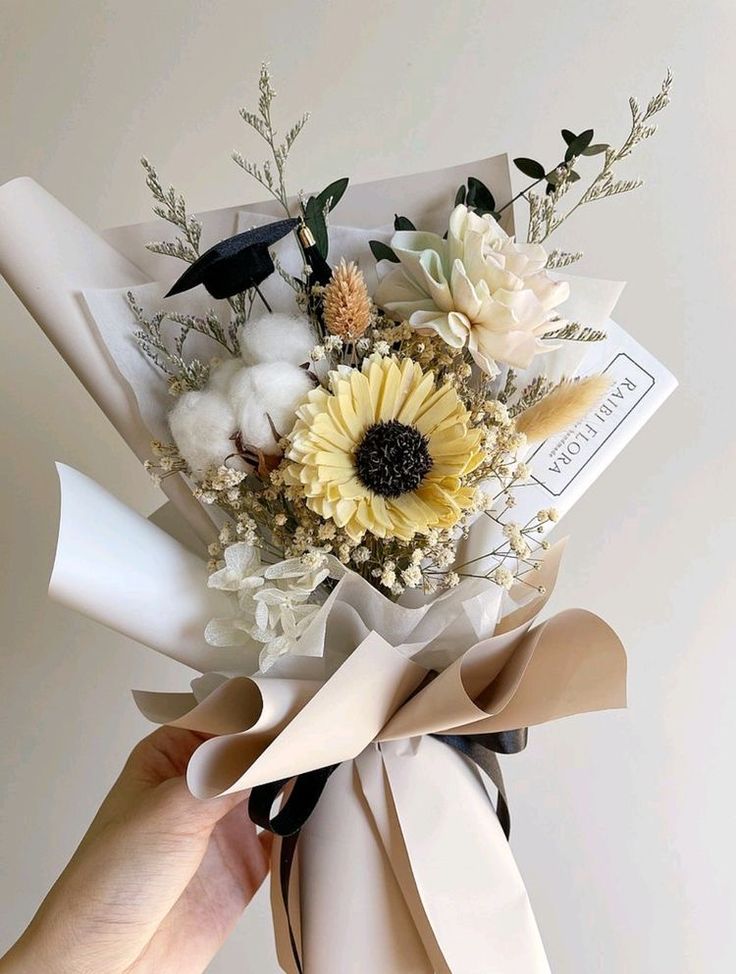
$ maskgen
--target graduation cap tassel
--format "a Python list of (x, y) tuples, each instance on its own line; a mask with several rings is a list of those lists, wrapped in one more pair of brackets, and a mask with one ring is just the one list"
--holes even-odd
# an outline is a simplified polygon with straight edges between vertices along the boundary
[(300, 243), (309, 272), (313, 283), (325, 286), (330, 280), (332, 276), (332, 270), (330, 266), (321, 254), (311, 231), (305, 223), (301, 223), (297, 231), (297, 237)]

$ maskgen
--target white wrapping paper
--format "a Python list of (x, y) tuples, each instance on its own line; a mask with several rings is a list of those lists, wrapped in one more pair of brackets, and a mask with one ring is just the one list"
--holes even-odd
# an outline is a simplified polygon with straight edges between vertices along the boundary
[[(147, 275), (114, 248), (34, 181), (27, 178), (18, 178), (0, 186), (0, 271), (67, 363), (138, 458), (143, 460), (151, 456), (151, 433), (141, 418), (135, 389), (124, 378), (112, 352), (102, 340), (82, 301), (81, 292), (87, 288), (124, 289), (147, 283)], [(163, 490), (203, 542), (213, 540), (213, 523), (179, 474), (164, 480)]]
[(202, 619), (230, 610), (224, 594), (207, 586), (206, 563), (149, 521), (129, 509), (88, 478), (67, 465), (57, 464), (61, 490), (61, 513), (56, 555), (49, 590), (52, 598), (149, 647), (198, 670), (213, 670), (228, 673), (239, 669), (243, 662), (243, 649), (213, 648), (204, 642)]

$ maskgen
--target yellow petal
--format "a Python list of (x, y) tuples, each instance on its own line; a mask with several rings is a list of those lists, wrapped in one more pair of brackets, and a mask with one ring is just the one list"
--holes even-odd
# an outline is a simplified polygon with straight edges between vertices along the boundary
[(453, 413), (457, 410), (458, 404), (457, 393), (450, 387), (445, 385), (436, 396), (431, 398), (419, 412), (414, 420), (414, 424), (419, 431), (426, 435), (431, 434), (440, 423), (450, 417), (454, 418)]
[(354, 500), (348, 499), (343, 499), (335, 505), (333, 517), (336, 525), (339, 527), (345, 527), (348, 523), (355, 515), (358, 506)]
[(429, 374), (424, 376), (421, 380), (410, 392), (397, 415), (398, 420), (409, 425), (413, 424), (418, 413), (431, 393), (434, 387), (433, 375)]
[(395, 418), (395, 414), (401, 379), (401, 372), (394, 361), (390, 361), (384, 372), (384, 378), (377, 410), (375, 416), (376, 421), (384, 422)]

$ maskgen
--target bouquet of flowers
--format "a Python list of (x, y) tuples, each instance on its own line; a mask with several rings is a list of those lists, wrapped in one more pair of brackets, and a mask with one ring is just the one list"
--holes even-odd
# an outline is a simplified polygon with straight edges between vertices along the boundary
[[(550, 167), (525, 156), (513, 162), (529, 183), (513, 196), (505, 156), (443, 171), (352, 187), (341, 177), (316, 194), (289, 194), (286, 161), (309, 116), (278, 135), (271, 116), (275, 94), (267, 66), (261, 68), (257, 111), (241, 110), (243, 121), (265, 142), (271, 156), (261, 164), (234, 153), (235, 162), (269, 194), (268, 202), (195, 216), (149, 161), (142, 160), (157, 217), (174, 226), (175, 237), (150, 244), (148, 226), (120, 228), (100, 237), (28, 179), (0, 188), (0, 269), (171, 500), (155, 524), (130, 511), (82, 475), (63, 466), (60, 536), (51, 587), (54, 597), (199, 671), (189, 693), (136, 692), (138, 707), (154, 721), (195, 729), (209, 736), (189, 762), (188, 784), (202, 799), (248, 788), (253, 821), (275, 833), (271, 899), (280, 963), (289, 972), (427, 972), (531, 974), (549, 969), (526, 895), (508, 847), (509, 813), (496, 755), (524, 748), (529, 726), (573, 714), (625, 705), (625, 654), (614, 632), (599, 618), (576, 608), (536, 622), (553, 589), (564, 547), (546, 534), (674, 387), (674, 379), (609, 317), (622, 286), (566, 273), (582, 254), (549, 248), (548, 240), (578, 207), (634, 190), (641, 181), (617, 176), (619, 164), (654, 133), (653, 119), (669, 103), (670, 75), (644, 108), (631, 98), (631, 129), (619, 147), (564, 128), (560, 160)], [(514, 230), (514, 202), (527, 207), (526, 242)], [(171, 258), (187, 265), (178, 278)]]

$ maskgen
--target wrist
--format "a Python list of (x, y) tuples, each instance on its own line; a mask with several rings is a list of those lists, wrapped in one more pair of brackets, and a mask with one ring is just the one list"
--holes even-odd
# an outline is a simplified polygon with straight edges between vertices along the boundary
[(59, 945), (53, 946), (51, 937), (47, 936), (45, 930), (37, 924), (39, 920), (35, 919), (4, 957), (0, 958), (0, 974), (37, 974), (81, 974), (81, 969), (73, 964), (68, 952)]
[(51, 970), (43, 959), (41, 953), (34, 944), (27, 940), (24, 934), (9, 951), (4, 957), (0, 958), (0, 974), (24, 974), (24, 972), (33, 971), (39, 974), (51, 974)]

